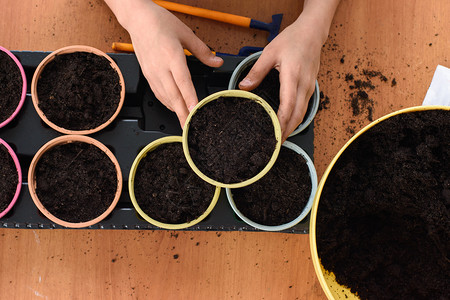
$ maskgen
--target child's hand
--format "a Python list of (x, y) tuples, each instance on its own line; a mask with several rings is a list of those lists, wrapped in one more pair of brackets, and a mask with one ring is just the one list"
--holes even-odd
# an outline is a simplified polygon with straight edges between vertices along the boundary
[(277, 113), (282, 131), (282, 141), (284, 142), (303, 120), (307, 109), (309, 100), (315, 89), (315, 83), (319, 69), (321, 48), (326, 40), (333, 15), (339, 0), (322, 0), (318, 1), (305, 1), (305, 7), (303, 12), (295, 22), (283, 31), (267, 45), (247, 76), (240, 82), (239, 87), (245, 90), (252, 90), (259, 85), (272, 68), (279, 70), (280, 86), (280, 105)]
[(190, 110), (198, 103), (196, 92), (187, 65), (183, 48), (187, 49), (202, 62), (211, 67), (220, 67), (224, 61), (213, 54), (210, 50), (189, 28), (170, 12), (150, 1), (134, 0), (114, 2), (116, 0), (108, 0), (110, 6), (121, 24), (130, 34), (135, 52), (143, 73), (156, 97), (168, 108), (176, 113), (182, 127), (183, 127)]

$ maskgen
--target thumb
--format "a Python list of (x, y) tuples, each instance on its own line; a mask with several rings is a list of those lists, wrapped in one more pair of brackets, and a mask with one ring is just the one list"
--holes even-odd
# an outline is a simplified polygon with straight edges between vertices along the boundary
[(259, 86), (259, 85), (274, 66), (273, 62), (266, 57), (263, 52), (256, 62), (247, 75), (239, 84), (239, 89), (250, 91), (254, 89)]

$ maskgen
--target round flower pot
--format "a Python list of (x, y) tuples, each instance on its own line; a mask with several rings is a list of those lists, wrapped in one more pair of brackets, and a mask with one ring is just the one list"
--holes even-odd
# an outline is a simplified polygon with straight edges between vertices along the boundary
[(418, 295), (424, 299), (437, 299), (448, 297), (448, 283), (442, 276), (448, 268), (448, 215), (448, 203), (450, 196), (449, 165), (449, 133), (450, 107), (440, 106), (421, 106), (399, 110), (378, 119), (361, 130), (342, 147), (326, 170), (319, 184), (311, 213), (310, 230), (310, 244), (313, 264), (321, 286), (329, 299), (412, 299)]
[(174, 230), (190, 227), (204, 220), (214, 208), (220, 195), (220, 187), (211, 186), (197, 177), (189, 167), (183, 154), (180, 136), (168, 136), (155, 140), (142, 149), (135, 159), (130, 171), (128, 183), (130, 197), (136, 210), (143, 219), (157, 227)]
[(31, 84), (31, 91), (33, 104), (40, 118), (49, 126), (55, 130), (64, 134), (85, 135), (100, 131), (111, 123), (118, 115), (123, 105), (125, 94), (125, 86), (122, 74), (116, 63), (105, 53), (95, 48), (81, 45), (73, 45), (56, 50), (43, 59), (35, 71)]
[[(249, 225), (261, 230), (268, 231), (280, 231), (288, 229), (294, 226), (300, 222), (307, 216), (311, 209), (313, 201), (317, 188), (317, 174), (313, 163), (311, 159), (305, 151), (297, 145), (288, 141), (284, 141), (280, 154), (277, 161), (270, 171), (259, 181), (249, 186), (239, 189), (226, 189), (226, 193), (229, 203), (236, 215)], [(290, 214), (290, 220), (285, 223), (274, 225), (261, 224), (264, 222), (254, 220), (262, 218), (263, 213), (277, 218), (285, 218), (285, 216)], [(252, 209), (252, 205), (258, 212), (253, 212), (255, 215), (253, 219), (238, 208)], [(294, 154), (298, 155), (299, 160), (298, 163), (292, 159)], [(244, 190), (242, 194), (238, 195), (240, 190)], [(298, 194), (302, 190), (305, 194)], [(237, 201), (241, 201), (240, 205), (237, 205)], [(305, 174), (297, 174), (302, 171)], [(291, 174), (286, 174), (288, 170)], [(293, 210), (294, 216), (291, 215)], [(276, 205), (276, 209), (272, 208)], [(310, 182), (305, 182), (309, 179)]]
[[(15, 170), (16, 172), (16, 178), (15, 182), (10, 182), (11, 185), (15, 185), (8, 188), (3, 189), (0, 192), (0, 196), (7, 197), (6, 193), (11, 197), (10, 202), (5, 204), (1, 201), (2, 199), (0, 197), (0, 218), (6, 215), (12, 208), (16, 202), (20, 194), (22, 183), (22, 173), (20, 164), (18, 158), (13, 150), (5, 141), (0, 138), (0, 151), (6, 150), (10, 157), (12, 162), (5, 166), (0, 166), (0, 179), (2, 180), (12, 179), (11, 173)], [(2, 181), (2, 185), (5, 183)]]
[(118, 161), (110, 150), (104, 145), (91, 137), (79, 135), (63, 135), (48, 142), (40, 148), (33, 158), (28, 173), (28, 187), (33, 201), (42, 214), (56, 224), (71, 228), (79, 228), (91, 226), (101, 221), (112, 212), (120, 198), (122, 187), (122, 174)]
[(267, 102), (260, 97), (250, 92), (237, 90), (229, 90), (215, 93), (201, 100), (188, 116), (183, 131), (183, 148), (187, 161), (196, 174), (206, 181), (213, 185), (228, 188), (236, 188), (245, 186), (257, 181), (267, 173), (275, 162), (281, 147), (281, 131), (279, 122), (276, 114)]
[[(0, 128), (2, 128), (14, 119), (19, 112), (25, 100), (27, 85), (26, 76), (23, 67), (17, 58), (8, 50), (0, 46), (0, 55), (2, 55), (2, 59), (6, 59), (7, 56), (11, 59), (11, 63), (5, 62), (0, 71), (0, 113), (5, 111), (10, 111), (11, 113), (3, 117), (1, 113), (0, 116)], [(17, 66), (17, 70), (12, 70), (9, 68), (13, 68), (13, 64)], [(13, 95), (16, 94), (15, 98), (11, 99), (11, 95)], [(4, 70), (7, 66), (9, 70)], [(15, 107), (6, 107), (10, 105)], [(8, 73), (2, 73), (6, 71)]]
[[(277, 72), (274, 68), (266, 77), (257, 88), (251, 91), (260, 96), (270, 104), (276, 112), (280, 103), (279, 94), (280, 87), (278, 70)], [(240, 62), (233, 72), (228, 85), (228, 89), (231, 90), (238, 89), (239, 82), (243, 80), (263, 52), (261, 51), (250, 55)], [(288, 136), (291, 137), (301, 132), (307, 128), (313, 120), (317, 113), (320, 102), (320, 92), (318, 83), (316, 79), (314, 92), (308, 103), (308, 108), (301, 124)]]

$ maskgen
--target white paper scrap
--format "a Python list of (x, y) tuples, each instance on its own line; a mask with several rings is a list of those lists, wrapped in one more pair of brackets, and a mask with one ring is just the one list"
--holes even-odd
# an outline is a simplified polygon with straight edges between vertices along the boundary
[(437, 105), (450, 106), (450, 69), (445, 67), (441, 65), (438, 65), (433, 76), (433, 78), (422, 105)]

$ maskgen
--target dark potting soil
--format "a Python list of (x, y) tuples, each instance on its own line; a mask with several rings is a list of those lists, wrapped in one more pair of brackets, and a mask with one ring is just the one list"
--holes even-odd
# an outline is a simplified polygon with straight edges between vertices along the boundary
[(450, 292), (449, 276), (450, 270), (450, 218), (450, 112), (437, 110), (401, 114), (383, 121), (359, 137), (343, 152), (330, 173), (322, 193), (317, 216), (317, 249), (324, 269), (334, 272), (339, 283), (349, 287), (363, 299), (448, 299)]
[(143, 211), (151, 218), (164, 223), (171, 224), (180, 224), (189, 222), (198, 218), (206, 211), (212, 200), (215, 192), (215, 187), (204, 181), (194, 173), (188, 164), (183, 152), (181, 143), (172, 143), (162, 144), (142, 158), (136, 171), (134, 185), (136, 200)]
[(272, 122), (270, 117), (261, 105), (252, 100), (238, 97), (221, 97), (200, 108), (192, 118), (190, 124), (188, 139), (189, 152), (193, 161), (201, 172), (210, 178), (223, 183), (238, 183), (256, 176), (266, 166), (273, 154), (277, 142)]
[(39, 107), (48, 119), (55, 124), (63, 128), (71, 130), (86, 130), (96, 128), (108, 120), (115, 112), (119, 104), (121, 88), (119, 76), (115, 70), (110, 66), (110, 62), (105, 58), (92, 53), (82, 52), (58, 55), (43, 70), (37, 84), (37, 90), (39, 101)]
[(262, 225), (275, 226), (285, 224), (295, 219), (300, 215), (307, 203), (311, 194), (312, 185), (308, 167), (306, 162), (301, 155), (286, 147), (281, 147), (279, 155), (274, 165), (271, 169), (263, 178), (252, 184), (243, 188), (236, 189), (232, 189), (233, 198), (236, 205), (240, 212), (252, 221)]
[[(251, 92), (261, 97), (273, 108), (275, 112), (277, 112), (280, 104), (280, 96), (279, 98), (280, 88), (279, 71), (273, 68), (266, 76), (262, 81), (259, 86), (252, 90)], [(237, 84), (245, 78), (253, 65), (248, 66), (240, 75), (238, 79)], [(313, 103), (310, 99), (307, 110), (305, 114), (305, 117), (311, 114)]]
[(0, 124), (6, 120), (13, 114), (17, 107), (21, 99), (22, 93), (23, 80), (19, 68), (11, 58), (9, 55), (2, 51), (0, 51)]
[(18, 175), (13, 158), (12, 158), (7, 149), (4, 145), (0, 144), (0, 213), (4, 211), (9, 205), (13, 199), (17, 188), (18, 180)]
[(114, 165), (110, 158), (101, 150), (95, 146), (82, 142), (73, 142), (56, 146), (43, 154), (36, 166), (36, 192), (39, 199), (45, 208), (52, 214), (62, 220), (73, 223), (77, 223), (86, 222), (96, 218), (106, 211), (113, 201), (117, 190), (117, 173)]
[[(356, 72), (356, 74), (354, 75), (348, 72), (345, 76), (345, 81), (349, 84), (349, 88), (352, 92), (349, 94), (350, 98), (349, 100), (353, 114), (353, 116), (358, 116), (366, 112), (367, 114), (367, 118), (369, 121), (373, 121), (373, 117), (374, 101), (370, 93), (376, 88), (375, 83), (372, 81), (376, 79), (382, 83), (388, 83), (388, 78), (379, 71), (364, 69), (360, 72)], [(391, 83), (391, 87), (396, 85), (395, 77)]]

